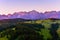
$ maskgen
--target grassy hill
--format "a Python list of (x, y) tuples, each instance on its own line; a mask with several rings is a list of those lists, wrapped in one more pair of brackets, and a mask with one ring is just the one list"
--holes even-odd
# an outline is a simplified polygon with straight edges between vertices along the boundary
[[(13, 19), (13, 20), (9, 20), (10, 22), (7, 22), (7, 20), (0, 21), (0, 24), (2, 24), (0, 25), (0, 40), (60, 40), (60, 20), (52, 20), (52, 19), (48, 19), (48, 20), (25, 20), (25, 21), (21, 21), (21, 19)], [(4, 23), (3, 21), (5, 21)], [(3, 23), (2, 23), (3, 22)]]

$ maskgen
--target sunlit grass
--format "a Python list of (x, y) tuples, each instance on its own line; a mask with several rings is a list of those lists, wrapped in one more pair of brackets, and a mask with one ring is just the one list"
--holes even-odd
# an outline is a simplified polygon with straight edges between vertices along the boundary
[(0, 40), (7, 40), (9, 39), (5, 36), (6, 37), (1, 37)]

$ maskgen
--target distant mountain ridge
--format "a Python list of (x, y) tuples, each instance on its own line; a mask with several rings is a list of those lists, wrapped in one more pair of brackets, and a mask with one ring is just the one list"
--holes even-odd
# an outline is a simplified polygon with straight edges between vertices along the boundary
[(52, 18), (60, 19), (60, 10), (59, 12), (53, 11), (41, 13), (36, 11), (37, 10), (31, 10), (33, 11), (25, 12), (16, 12), (12, 14), (4, 15), (0, 15), (0, 20), (7, 19), (12, 19), (19, 18), (26, 19), (37, 20), (38, 19), (42, 20)]

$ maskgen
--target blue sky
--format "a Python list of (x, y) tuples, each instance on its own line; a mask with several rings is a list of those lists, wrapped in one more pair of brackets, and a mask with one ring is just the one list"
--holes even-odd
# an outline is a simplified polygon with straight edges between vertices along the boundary
[(60, 11), (60, 0), (0, 0), (0, 14), (6, 14), (11, 13), (12, 15), (13, 12), (26, 11), (36, 10), (40, 12), (49, 11)]

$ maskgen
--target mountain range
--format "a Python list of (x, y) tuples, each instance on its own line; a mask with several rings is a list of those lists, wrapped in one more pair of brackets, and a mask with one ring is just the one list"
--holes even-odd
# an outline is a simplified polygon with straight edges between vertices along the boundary
[(37, 10), (31, 10), (33, 11), (25, 12), (16, 12), (12, 14), (4, 15), (0, 15), (0, 20), (7, 19), (12, 19), (19, 18), (26, 19), (35, 20), (39, 19), (40, 20), (52, 18), (60, 19), (60, 11), (56, 12), (56, 11), (44, 12), (44, 13), (36, 11)]

